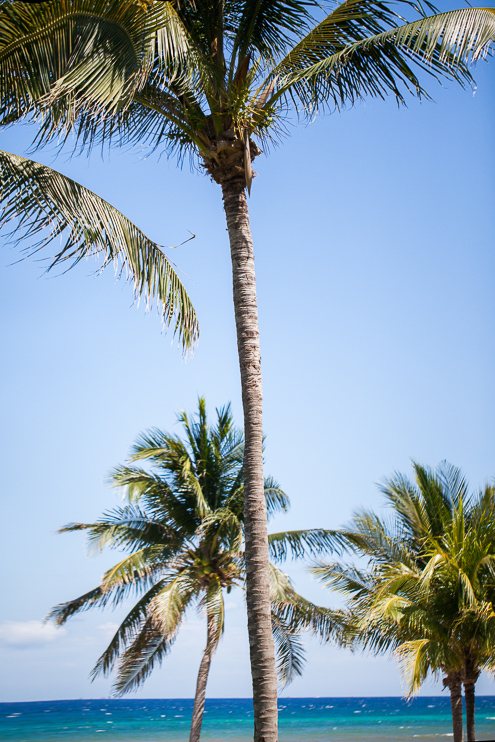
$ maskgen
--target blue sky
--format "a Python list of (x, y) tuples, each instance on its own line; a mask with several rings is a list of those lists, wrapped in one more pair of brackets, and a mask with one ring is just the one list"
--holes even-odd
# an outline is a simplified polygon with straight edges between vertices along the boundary
[[(474, 487), (494, 477), (494, 331), (494, 87), (493, 63), (481, 63), (476, 71), (477, 91), (429, 84), (435, 102), (410, 101), (408, 109), (398, 110), (393, 101), (371, 102), (290, 130), (290, 137), (254, 162), (257, 176), (249, 203), (255, 247), (263, 362), (267, 473), (277, 477), (292, 499), (291, 513), (273, 523), (271, 528), (338, 527), (358, 506), (381, 507), (375, 483), (397, 471), (410, 472), (410, 458), (434, 466), (444, 458), (462, 467)], [(120, 501), (104, 481), (111, 467), (123, 462), (136, 435), (152, 425), (173, 431), (176, 409), (194, 410), (198, 395), (205, 395), (210, 411), (230, 400), (238, 423), (242, 423), (228, 246), (219, 188), (203, 176), (143, 150), (70, 159), (45, 150), (34, 158), (61, 170), (113, 203), (161, 245), (177, 245), (193, 231), (197, 238), (169, 254), (181, 270), (200, 319), (202, 336), (194, 356), (185, 363), (171, 336), (161, 333), (159, 317), (133, 305), (132, 289), (108, 271), (99, 277), (89, 261), (64, 276), (43, 275), (43, 265), (30, 259), (11, 265), (20, 255), (4, 247), (0, 275), (2, 300), (2, 433), (3, 471), (2, 606), (0, 610), (0, 649), (5, 672), (0, 691), (2, 701), (107, 696), (111, 685), (107, 679), (90, 684), (87, 675), (122, 613), (80, 614), (59, 633), (39, 623), (50, 608), (95, 586), (116, 555), (87, 558), (82, 536), (55, 532), (69, 520), (90, 521)], [(286, 691), (286, 695), (400, 695), (402, 687), (392, 660), (363, 657), (309, 642), (305, 674)], [(206, 631), (201, 618), (193, 614), (170, 656), (139, 693), (145, 697), (191, 697)], [(210, 696), (248, 696), (250, 685), (242, 596), (231, 594), (225, 638), (212, 666)], [(335, 598), (311, 581), (302, 567), (287, 565), (300, 591), (322, 604), (335, 604)], [(3, 134), (2, 149), (24, 153), (33, 132), (18, 125)], [(477, 692), (492, 693), (494, 685), (482, 678)], [(440, 684), (432, 684), (424, 692), (440, 692)]]

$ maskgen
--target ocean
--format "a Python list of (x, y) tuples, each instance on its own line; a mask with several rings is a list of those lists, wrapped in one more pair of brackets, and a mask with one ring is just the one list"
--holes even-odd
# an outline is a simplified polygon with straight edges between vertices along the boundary
[[(138, 699), (61, 701), (0, 703), (0, 739), (4, 742), (88, 742), (92, 740), (115, 742), (187, 742), (193, 701), (189, 699), (148, 700)], [(399, 698), (280, 698), (279, 706), (280, 742), (376, 742), (387, 741), (408, 742), (452, 737), (449, 696), (416, 698), (409, 702)], [(208, 699), (206, 703), (202, 737), (205, 742), (249, 742), (252, 738), (253, 713), (250, 699)], [(477, 700), (477, 740), (495, 740), (495, 696), (479, 696)]]

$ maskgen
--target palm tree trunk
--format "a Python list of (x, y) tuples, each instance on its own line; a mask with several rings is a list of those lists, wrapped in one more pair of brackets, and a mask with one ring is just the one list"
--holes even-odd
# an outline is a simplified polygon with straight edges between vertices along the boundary
[(253, 247), (244, 184), (236, 179), (222, 184), (223, 197), (231, 250), (234, 303), (244, 416), (245, 447), (243, 472), (244, 480), (245, 551), (248, 624), (253, 692), (254, 720), (254, 742), (277, 742), (277, 687), (273, 639), (271, 627), (267, 523), (263, 476), (262, 381)]
[(481, 672), (476, 667), (472, 657), (469, 655), (465, 660), (463, 681), (466, 711), (467, 742), (475, 742), (475, 684)]
[(451, 671), (443, 681), (444, 687), (448, 685), (450, 692), (451, 708), (453, 728), (453, 742), (463, 742), (463, 718), (462, 697), (461, 674), (459, 671)]
[(475, 682), (464, 682), (464, 689), (466, 712), (467, 742), (475, 742)]
[(207, 627), (207, 640), (205, 648), (198, 672), (194, 702), (190, 733), (189, 742), (199, 742), (200, 738), (204, 710), (206, 689), (212, 656), (216, 648), (214, 640), (215, 634), (214, 620), (208, 616)]

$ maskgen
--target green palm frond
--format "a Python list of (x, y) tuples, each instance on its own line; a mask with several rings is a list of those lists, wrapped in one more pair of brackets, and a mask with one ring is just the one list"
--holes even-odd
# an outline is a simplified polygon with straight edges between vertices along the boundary
[(235, 553), (240, 552), (244, 534), (243, 529), (242, 522), (237, 514), (233, 512), (228, 506), (224, 508), (218, 508), (203, 519), (196, 533), (200, 540), (213, 545), (214, 550), (222, 546), (230, 552)]
[(322, 529), (307, 529), (298, 531), (289, 531), (269, 534), (269, 548), (271, 557), (277, 560), (282, 561), (289, 557), (296, 559), (308, 556), (312, 556), (319, 555), (325, 552), (341, 551), (343, 542), (339, 532)]
[(277, 662), (277, 676), (283, 688), (292, 682), (294, 678), (302, 674), (304, 663), (304, 649), (297, 632), (292, 629), (290, 625), (285, 619), (272, 609), (271, 616), (271, 623), (276, 652)]
[(194, 574), (191, 569), (185, 568), (158, 593), (150, 607), (150, 611), (154, 618), (155, 623), (160, 625), (164, 634), (171, 635), (176, 632), (186, 609), (193, 597), (197, 596), (198, 590), (198, 586)]
[(46, 618), (47, 621), (53, 621), (59, 625), (63, 625), (69, 618), (77, 613), (87, 610), (94, 607), (105, 607), (107, 603), (111, 601), (112, 596), (109, 592), (105, 592), (99, 585), (98, 587), (86, 593), (74, 600), (59, 604), (52, 609), (48, 614)]
[(445, 460), (438, 466), (438, 477), (442, 484), (442, 489), (455, 508), (460, 506), (469, 509), (471, 504), (471, 498), (469, 494), (467, 481), (459, 468), (454, 466)]
[(358, 569), (355, 565), (342, 564), (337, 562), (333, 563), (317, 562), (310, 569), (311, 573), (317, 576), (318, 580), (323, 583), (326, 587), (346, 595), (355, 595), (361, 598), (367, 597), (375, 591), (376, 582), (370, 574)]
[(257, 0), (248, 0), (241, 5), (241, 11), (237, 17), (229, 17), (229, 29), (233, 36), (233, 47), (232, 60), (240, 65), (251, 50), (256, 52), (264, 61), (270, 63), (290, 45), (294, 37), (300, 36), (310, 25), (312, 20), (309, 8), (318, 8), (318, 3), (311, 0), (304, 2), (298, 2), (294, 0), (266, 0), (262, 3)]
[[(62, 247), (56, 255), (50, 258), (49, 270), (55, 267), (70, 267), (89, 257), (100, 259), (102, 269), (112, 263), (120, 274), (124, 273), (133, 283), (136, 298), (144, 297), (148, 308), (156, 301), (165, 327), (172, 326), (185, 351), (191, 350), (198, 337), (198, 326), (195, 312), (183, 285), (166, 256), (158, 245), (150, 240), (131, 222), (116, 209), (95, 194), (69, 178), (43, 165), (0, 150), (0, 225), (15, 224), (10, 236), (16, 245), (22, 240), (31, 240), (30, 254), (41, 250), (59, 236), (64, 240)], [(38, 237), (38, 241), (33, 244), (32, 239)]]
[(117, 696), (123, 695), (137, 687), (145, 680), (158, 662), (158, 665), (169, 651), (175, 640), (186, 610), (197, 592), (197, 588), (187, 571), (183, 571), (171, 581), (157, 591), (147, 606), (146, 616), (136, 631), (132, 641), (121, 655), (118, 665), (118, 674), (114, 686), (114, 691)]
[(170, 557), (183, 543), (184, 537), (178, 530), (175, 523), (168, 524), (149, 516), (148, 512), (132, 504), (123, 508), (118, 508), (104, 513), (101, 519), (95, 523), (90, 524), (80, 523), (69, 523), (58, 531), (62, 533), (83, 530), (88, 531), (88, 542), (90, 554), (100, 552), (106, 547), (118, 549), (126, 548), (130, 549), (143, 548), (151, 546), (161, 546), (163, 557)]
[(325, 640), (337, 638), (337, 635), (341, 633), (341, 626), (342, 612), (329, 609), (313, 604), (295, 591), (290, 577), (270, 562), (270, 598), (273, 611), (288, 624), (291, 630), (297, 633), (308, 629), (314, 634)]
[(280, 512), (287, 512), (290, 506), (290, 501), (288, 496), (282, 489), (278, 483), (271, 477), (266, 477), (264, 481), (264, 490), (267, 508), (268, 518)]
[(115, 663), (123, 652), (128, 644), (130, 644), (140, 632), (146, 621), (150, 604), (155, 596), (163, 589), (166, 584), (166, 580), (158, 580), (132, 608), (121, 623), (109, 644), (97, 661), (91, 673), (91, 679), (94, 680), (98, 675), (102, 674), (106, 676), (113, 670)]
[(418, 77), (408, 62), (413, 61), (421, 68), (436, 77), (447, 76), (459, 82), (469, 82), (472, 78), (465, 64), (487, 54), (495, 37), (495, 13), (490, 9), (466, 9), (422, 18), (417, 21), (397, 26), (392, 14), (385, 4), (358, 0), (343, 3), (304, 39), (295, 48), (273, 71), (280, 77), (276, 92), (266, 105), (271, 106), (282, 96), (290, 95), (294, 101), (299, 100), (307, 114), (312, 114), (321, 106), (330, 105), (340, 108), (367, 96), (383, 98), (391, 92), (399, 103), (404, 103), (403, 91), (407, 90), (420, 96), (426, 95)]
[(57, 2), (33, 3), (3, 2), (0, 26), (0, 119), (14, 120), (36, 108), (55, 107), (57, 119), (71, 126), (80, 114), (88, 109), (93, 117), (116, 112), (140, 90), (152, 73), (157, 60), (166, 68), (171, 79), (178, 79), (189, 58), (191, 51), (187, 35), (172, 2), (165, 2), (144, 4), (131, 0), (117, 3), (106, 0), (57, 0)]
[(428, 639), (419, 639), (402, 643), (400, 647), (396, 650), (396, 656), (398, 657), (400, 670), (406, 684), (408, 695), (416, 693), (426, 678), (432, 662), (428, 656), (428, 650), (432, 649), (432, 642)]
[(102, 578), (101, 586), (104, 591), (110, 590), (117, 586), (129, 585), (136, 583), (143, 585), (147, 584), (158, 575), (163, 575), (164, 571), (163, 564), (163, 560), (164, 556), (162, 546), (156, 546), (146, 547), (126, 557), (106, 571)]
[(176, 638), (177, 631), (169, 636), (164, 636), (159, 625), (152, 616), (148, 617), (140, 627), (139, 633), (135, 636), (134, 640), (122, 654), (117, 667), (118, 674), (113, 686), (113, 694), (118, 697), (122, 696), (139, 687), (149, 675), (157, 664), (160, 664), (169, 651)]

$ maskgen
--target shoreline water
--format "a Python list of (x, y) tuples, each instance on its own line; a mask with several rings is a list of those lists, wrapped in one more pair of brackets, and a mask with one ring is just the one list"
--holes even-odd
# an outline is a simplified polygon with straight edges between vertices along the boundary
[[(187, 742), (193, 703), (192, 699), (127, 699), (87, 699), (79, 700), (0, 703), (0, 737), (3, 742), (83, 742), (106, 739), (110, 742)], [(435, 738), (447, 742), (452, 735), (449, 696), (433, 696), (416, 698), (409, 701), (394, 697), (328, 698), (279, 698), (280, 742), (431, 742)], [(252, 738), (253, 713), (251, 699), (207, 699), (202, 734), (203, 742), (249, 742)], [(495, 740), (495, 696), (479, 696), (477, 700), (477, 737), (481, 740)]]

